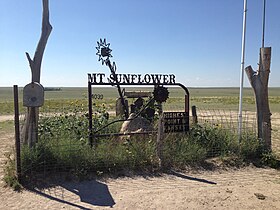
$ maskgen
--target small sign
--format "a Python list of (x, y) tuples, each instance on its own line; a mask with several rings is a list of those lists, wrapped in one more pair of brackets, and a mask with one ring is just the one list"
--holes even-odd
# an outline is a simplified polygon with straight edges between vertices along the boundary
[(187, 112), (165, 112), (163, 113), (164, 123), (164, 131), (165, 133), (180, 132), (185, 132), (189, 131), (189, 117)]
[(39, 107), (43, 105), (44, 101), (44, 89), (42, 85), (36, 82), (34, 82), (27, 84), (23, 89), (23, 106), (30, 107)]

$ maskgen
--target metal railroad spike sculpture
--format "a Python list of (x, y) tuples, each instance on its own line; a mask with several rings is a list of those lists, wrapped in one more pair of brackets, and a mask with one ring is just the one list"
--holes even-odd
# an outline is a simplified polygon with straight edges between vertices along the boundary
[(97, 51), (96, 55), (100, 56), (98, 61), (101, 61), (103, 66), (104, 62), (109, 68), (116, 84), (117, 89), (119, 94), (124, 111), (125, 117), (127, 120), (128, 116), (128, 108), (125, 104), (125, 101), (119, 84), (118, 84), (116, 72), (116, 65), (114, 61), (113, 64), (111, 64), (110, 57), (112, 57), (111, 52), (113, 51), (109, 48), (110, 44), (111, 43), (106, 43), (106, 39), (102, 40), (101, 38), (99, 42), (98, 40), (97, 43), (98, 46), (96, 47)]

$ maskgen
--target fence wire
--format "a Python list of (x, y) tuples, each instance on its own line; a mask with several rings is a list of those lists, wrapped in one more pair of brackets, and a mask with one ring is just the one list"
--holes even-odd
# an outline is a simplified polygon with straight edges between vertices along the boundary
[[(208, 109), (204, 107), (203, 108), (197, 107), (198, 123), (203, 124), (207, 123), (208, 125), (213, 127), (217, 126), (222, 128), (222, 129), (230, 131), (233, 135), (238, 135), (238, 111), (229, 110), (215, 109)], [(242, 134), (246, 136), (247, 135), (253, 135), (257, 138), (257, 113), (250, 111), (242, 111)], [(272, 113), (271, 120), (272, 130), (271, 132), (272, 150), (276, 155), (280, 155), (280, 113)]]
[[(58, 179), (62, 176), (67, 177), (70, 172), (78, 177), (84, 177), (91, 173), (99, 175), (106, 173), (115, 172), (119, 174), (126, 173), (126, 170), (135, 170), (149, 168), (152, 172), (159, 165), (157, 153), (157, 136), (154, 134), (131, 138), (121, 137), (100, 138), (96, 139), (98, 147), (91, 148), (88, 143), (88, 124), (85, 110), (79, 111), (75, 108), (68, 107), (64, 107), (62, 111), (60, 109), (56, 111), (44, 109), (40, 116), (39, 137), (39, 141), (35, 147), (30, 149), (26, 145), (22, 145), (22, 172), (30, 178), (35, 179), (46, 180), (50, 177), (57, 177)], [(209, 109), (197, 107), (197, 115), (198, 125), (202, 127), (206, 126), (217, 130), (217, 132), (224, 132), (221, 140), (217, 142), (206, 142), (210, 139), (206, 136), (214, 137), (218, 133), (210, 134), (202, 134), (207, 137), (198, 139), (198, 143), (202, 143), (209, 144), (209, 150), (202, 151), (197, 145), (186, 145), (186, 141), (177, 141), (183, 138), (188, 135), (183, 133), (165, 134), (164, 146), (162, 152), (167, 164), (172, 164), (172, 160), (180, 159), (181, 158), (188, 161), (197, 160), (203, 155), (210, 157), (214, 157), (230, 151), (225, 151), (224, 143), (236, 143), (238, 138), (238, 111), (215, 109)], [(257, 137), (257, 127), (256, 112), (243, 111), (242, 133), (246, 138)], [(280, 115), (276, 114), (272, 116), (272, 149), (275, 154), (280, 155)], [(121, 124), (106, 128), (106, 132), (119, 132)], [(177, 156), (176, 152), (181, 148), (189, 148), (189, 152), (182, 152), (181, 156)], [(190, 132), (209, 132), (204, 130), (196, 130), (192, 124)], [(102, 116), (102, 112), (97, 112), (97, 119)], [(183, 161), (178, 163), (184, 165), (186, 163)], [(22, 114), (21, 122), (25, 121)], [(154, 127), (155, 131), (157, 131), (157, 126)], [(190, 115), (190, 125), (192, 119)], [(153, 123), (157, 125), (157, 121)]]
[[(237, 111), (216, 109), (218, 110), (212, 109), (208, 109), (204, 108), (202, 109), (198, 107), (197, 109), (198, 121), (201, 125), (206, 123), (210, 125), (211, 126), (217, 126), (223, 129), (231, 131), (234, 135), (238, 133), (238, 113)], [(256, 114), (253, 112), (247, 111), (243, 111), (242, 116), (242, 133), (248, 133), (255, 134), (256, 136), (257, 131), (257, 127)]]

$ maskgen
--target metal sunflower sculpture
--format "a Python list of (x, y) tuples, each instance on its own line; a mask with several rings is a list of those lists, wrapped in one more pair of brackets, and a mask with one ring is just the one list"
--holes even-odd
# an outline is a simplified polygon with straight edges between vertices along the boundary
[(169, 96), (169, 92), (167, 88), (162, 86), (157, 86), (156, 88), (155, 86), (153, 93), (155, 101), (159, 103), (165, 102), (167, 100)]
[(98, 61), (101, 61), (103, 66), (104, 62), (107, 66), (109, 61), (110, 63), (110, 57), (114, 57), (111, 54), (112, 50), (109, 48), (110, 44), (111, 43), (106, 43), (106, 39), (102, 40), (101, 38), (100, 41), (97, 41), (97, 48), (96, 46), (97, 51), (96, 55), (100, 56), (99, 57)]
[(111, 64), (110, 57), (114, 57), (111, 54), (112, 50), (109, 48), (110, 44), (111, 43), (106, 43), (106, 39), (102, 40), (101, 38), (100, 41), (97, 41), (97, 48), (96, 46), (97, 51), (96, 55), (99, 56), (99, 57), (98, 61), (101, 61), (103, 66), (104, 63), (109, 67), (110, 71), (113, 76), (119, 95), (120, 96), (122, 105), (124, 110), (125, 118), (128, 118), (128, 108), (125, 104), (125, 100), (121, 90), (120, 86), (117, 81), (116, 69), (117, 69), (115, 62), (112, 63), (114, 64)]

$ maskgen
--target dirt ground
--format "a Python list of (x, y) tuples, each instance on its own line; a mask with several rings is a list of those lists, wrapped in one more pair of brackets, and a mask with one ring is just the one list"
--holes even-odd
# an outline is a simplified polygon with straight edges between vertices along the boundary
[(13, 134), (4, 132), (0, 130), (0, 176), (1, 180), (0, 193), (0, 209), (68, 209), (108, 209), (112, 208), (117, 209), (271, 209), (280, 209), (280, 171), (268, 168), (258, 168), (251, 166), (240, 169), (232, 169), (208, 171), (196, 171), (192, 170), (182, 173), (174, 172), (154, 177), (140, 177), (99, 180), (86, 181), (82, 182), (63, 182), (56, 186), (42, 190), (36, 189), (31, 191), (25, 190), (18, 193), (9, 188), (5, 187), (2, 180), (3, 176), (3, 167), (5, 160), (4, 153), (10, 150), (13, 144)]

